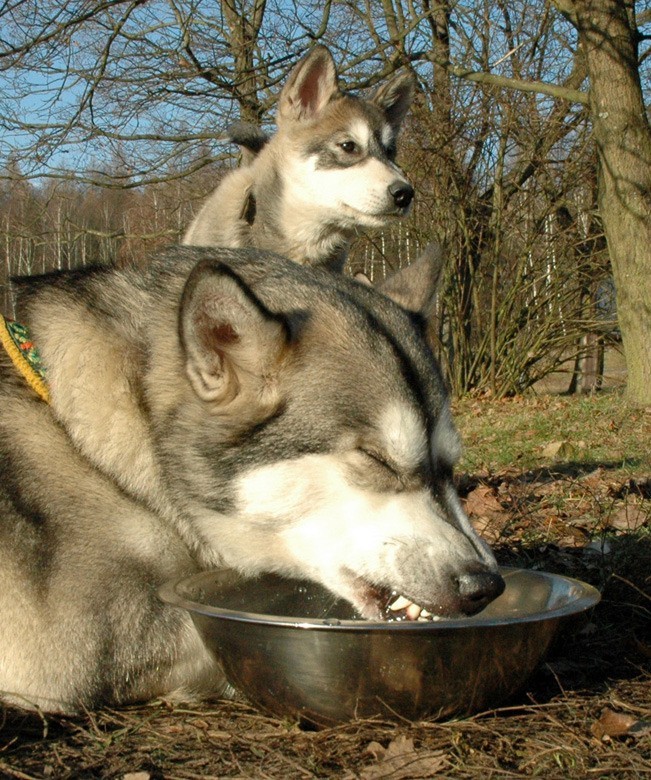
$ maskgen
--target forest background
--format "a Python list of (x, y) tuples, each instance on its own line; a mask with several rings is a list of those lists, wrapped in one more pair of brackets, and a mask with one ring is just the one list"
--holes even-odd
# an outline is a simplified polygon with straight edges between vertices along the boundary
[(445, 248), (446, 269), (432, 334), (454, 393), (520, 394), (560, 367), (566, 368), (569, 391), (593, 391), (602, 383), (604, 351), (621, 348), (626, 358), (629, 399), (651, 405), (651, 134), (645, 104), (650, 84), (646, 30), (651, 31), (651, 9), (630, 0), (386, 0), (299, 2), (289, 0), (132, 0), (13, 0), (0, 7), (0, 306), (11, 315), (10, 276), (105, 262), (145, 262), (149, 251), (178, 240), (207, 193), (237, 161), (235, 151), (222, 140), (225, 127), (238, 118), (273, 130), (274, 103), (290, 67), (317, 41), (332, 50), (345, 89), (368, 92), (400, 68), (413, 71), (419, 90), (400, 142), (399, 161), (416, 187), (417, 201), (410, 220), (357, 241), (348, 266), (376, 279), (412, 261), (426, 242), (439, 240)]

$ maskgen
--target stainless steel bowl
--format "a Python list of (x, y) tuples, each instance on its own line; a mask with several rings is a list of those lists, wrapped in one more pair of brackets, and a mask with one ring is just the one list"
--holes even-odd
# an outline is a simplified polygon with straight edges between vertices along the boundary
[(444, 718), (453, 715), (467, 715), (492, 707), (518, 691), (548, 650), (560, 627), (570, 618), (595, 605), (601, 597), (596, 589), (577, 580), (544, 572), (502, 568), (506, 591), (482, 612), (470, 618), (420, 622), (371, 622), (357, 618), (350, 605), (314, 583), (292, 581), (273, 575), (247, 580), (228, 570), (201, 573), (161, 588), (161, 598), (170, 604), (187, 609), (208, 647), (217, 655), (231, 684), (262, 710), (276, 716), (324, 726), (357, 718), (379, 715), (414, 720), (426, 717)]

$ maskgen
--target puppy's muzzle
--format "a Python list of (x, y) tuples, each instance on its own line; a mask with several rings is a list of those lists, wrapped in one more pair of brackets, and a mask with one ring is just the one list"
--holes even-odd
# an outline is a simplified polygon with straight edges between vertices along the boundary
[(393, 199), (396, 208), (405, 211), (410, 205), (414, 196), (414, 189), (410, 184), (404, 181), (396, 181), (389, 186), (389, 192)]

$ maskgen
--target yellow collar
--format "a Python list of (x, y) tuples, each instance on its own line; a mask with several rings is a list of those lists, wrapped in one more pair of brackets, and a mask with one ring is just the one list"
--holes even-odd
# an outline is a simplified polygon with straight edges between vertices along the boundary
[(30, 338), (26, 325), (7, 319), (0, 314), (0, 341), (18, 371), (43, 401), (50, 404), (50, 393), (45, 377), (45, 370), (38, 352)]

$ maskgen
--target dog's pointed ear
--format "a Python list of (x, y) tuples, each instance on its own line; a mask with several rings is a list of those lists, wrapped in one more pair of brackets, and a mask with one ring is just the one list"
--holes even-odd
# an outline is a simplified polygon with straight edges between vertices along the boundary
[(330, 100), (339, 94), (336, 67), (332, 55), (325, 46), (317, 45), (292, 70), (280, 95), (278, 111), (278, 122), (285, 119), (296, 120), (314, 119)]
[(179, 326), (181, 342), (185, 355), (186, 373), (197, 396), (204, 401), (226, 404), (243, 394), (251, 404), (269, 406), (276, 388), (274, 377), (284, 350), (290, 339), (289, 325), (286, 320), (268, 310), (245, 283), (228, 266), (208, 259), (198, 264), (190, 275), (182, 297)]
[(377, 287), (378, 291), (390, 298), (407, 310), (417, 313), (428, 319), (434, 313), (439, 284), (441, 279), (444, 265), (442, 249), (438, 244), (433, 243), (426, 246), (423, 252), (413, 263), (398, 271)]
[(408, 111), (414, 97), (415, 85), (412, 75), (406, 71), (394, 76), (378, 88), (371, 98), (384, 114), (388, 122), (395, 132), (399, 130)]

